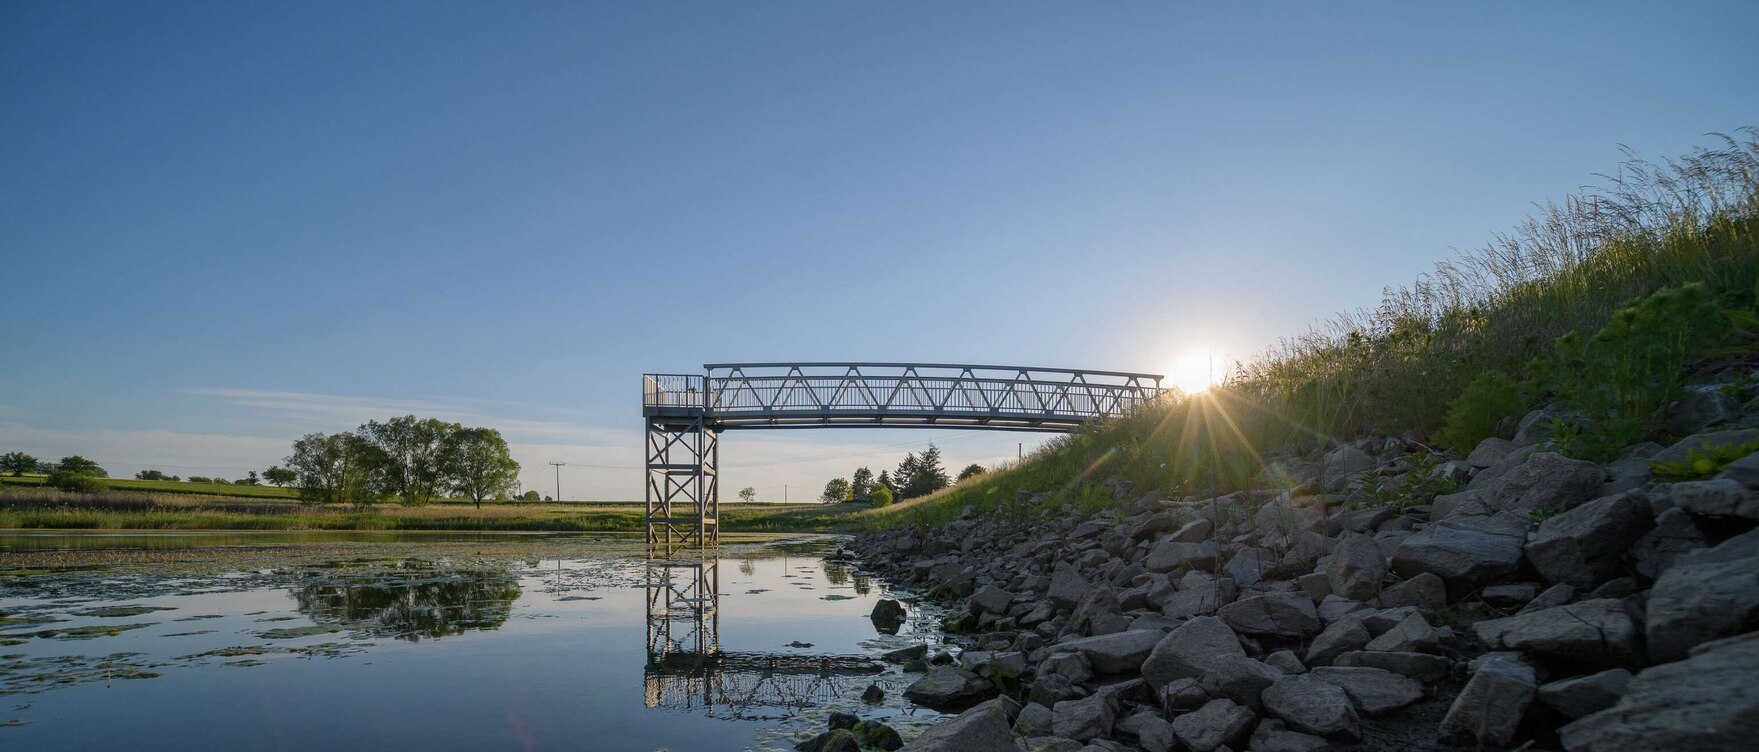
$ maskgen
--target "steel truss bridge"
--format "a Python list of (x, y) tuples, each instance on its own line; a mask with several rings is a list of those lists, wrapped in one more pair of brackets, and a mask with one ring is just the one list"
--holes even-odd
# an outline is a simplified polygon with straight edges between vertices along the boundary
[(740, 719), (780, 719), (842, 695), (854, 680), (884, 671), (883, 666), (866, 656), (810, 656), (722, 651), (719, 642), (719, 562), (713, 557), (649, 559), (646, 579), (647, 627), (647, 661), (644, 673), (644, 703), (649, 708), (705, 708), (710, 716)]
[(899, 427), (1068, 432), (1094, 420), (1126, 415), (1160, 396), (1162, 375), (1108, 371), (984, 365), (840, 362), (707, 364), (701, 374), (644, 374), (642, 411), (646, 420), (646, 515), (648, 544), (705, 544), (718, 540), (718, 434), (731, 429)]

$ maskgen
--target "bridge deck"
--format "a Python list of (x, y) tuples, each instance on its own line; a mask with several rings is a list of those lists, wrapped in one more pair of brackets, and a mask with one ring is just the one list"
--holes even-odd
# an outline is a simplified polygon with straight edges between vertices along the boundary
[(861, 363), (710, 364), (703, 374), (649, 374), (644, 377), (644, 415), (651, 420), (703, 421), (710, 430), (750, 428), (917, 427), (1068, 432), (1093, 419), (1124, 415), (1160, 395), (1161, 375), (1026, 367), (932, 364)]

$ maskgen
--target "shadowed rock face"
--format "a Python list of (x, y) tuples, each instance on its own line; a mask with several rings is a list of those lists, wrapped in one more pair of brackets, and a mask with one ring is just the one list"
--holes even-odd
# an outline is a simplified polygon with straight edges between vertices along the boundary
[(1613, 707), (1583, 718), (1561, 729), (1560, 736), (1568, 752), (1634, 752), (1656, 750), (1692, 750), (1696, 752), (1746, 752), (1759, 737), (1759, 652), (1759, 632), (1709, 645), (1689, 659), (1646, 669), (1631, 680), (1626, 693)]
[[(1667, 485), (1650, 473), (1646, 457), (1660, 447), (1635, 447), (1611, 467), (1565, 457), (1519, 439), (1488, 441), (1473, 461), (1447, 461), (1445, 472), (1470, 488), (1407, 508), (1354, 506), (1374, 498), (1366, 489), (1438, 460), (1411, 457), (1413, 440), (1358, 441), (1348, 448), (1275, 460), (1300, 472), (1309, 490), (1328, 474), (1340, 490), (1336, 496), (1300, 495), (1283, 488), (1246, 490), (1210, 499), (1167, 500), (1154, 493), (1101, 511), (1004, 524), (971, 516), (934, 529), (864, 536), (870, 562), (891, 555), (888, 540), (932, 540), (933, 564), (901, 558), (898, 567), (928, 575), (957, 568), (978, 595), (956, 604), (975, 614), (971, 650), (1024, 656), (1017, 686), (1000, 691), (1029, 700), (1026, 749), (1088, 748), (1310, 750), (1366, 739), (1375, 749), (1428, 748), (1440, 741), (1489, 751), (1552, 741), (1550, 725), (1577, 719), (1563, 739), (1572, 752), (1649, 749), (1749, 749), (1759, 736), (1747, 647), (1725, 645), (1759, 629), (1759, 536), (1741, 512), (1759, 499), (1759, 460), (1739, 462), (1715, 480)], [(1690, 673), (1669, 663), (1720, 650), (1747, 673), (1746, 685), (1712, 690), (1682, 686)], [(1527, 437), (1541, 436), (1539, 420), (1529, 415)], [(1446, 717), (1419, 716), (1412, 708), (1442, 709)], [(1727, 668), (1706, 675), (1714, 683), (1734, 674)]]

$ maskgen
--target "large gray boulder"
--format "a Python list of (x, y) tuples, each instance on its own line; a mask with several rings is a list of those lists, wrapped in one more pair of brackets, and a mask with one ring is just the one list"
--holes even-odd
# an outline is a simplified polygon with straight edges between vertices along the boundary
[(1393, 626), (1369, 642), (1365, 649), (1369, 651), (1390, 652), (1411, 652), (1434, 653), (1440, 651), (1440, 636), (1421, 614), (1413, 610)]
[(1239, 588), (1249, 588), (1266, 578), (1277, 567), (1279, 559), (1277, 555), (1268, 549), (1257, 547), (1248, 547), (1240, 550), (1224, 565), (1223, 572), (1233, 579)]
[(1158, 542), (1150, 551), (1143, 564), (1150, 572), (1165, 573), (1187, 568), (1209, 571), (1215, 568), (1220, 551), (1214, 541), (1188, 542), (1168, 539)]
[(1759, 520), (1759, 493), (1737, 481), (1729, 478), (1717, 478), (1709, 480), (1676, 483), (1665, 487), (1666, 499), (1676, 507), (1697, 515), (1713, 517), (1734, 517)]
[(1678, 435), (1698, 433), (1710, 427), (1740, 419), (1741, 411), (1740, 402), (1713, 383), (1690, 386), (1684, 390), (1681, 399), (1668, 407), (1665, 426), (1669, 432)]
[(1453, 663), (1446, 657), (1426, 653), (1386, 651), (1356, 651), (1342, 654), (1335, 659), (1334, 665), (1350, 667), (1355, 666), (1377, 668), (1411, 678), (1425, 684), (1434, 684), (1449, 676)]
[(996, 688), (988, 681), (971, 672), (951, 666), (939, 666), (906, 688), (904, 694), (907, 699), (919, 705), (939, 710), (958, 709), (996, 695)]
[(1497, 437), (1489, 437), (1480, 442), (1467, 457), (1465, 461), (1470, 466), (1482, 469), (1491, 467), (1504, 459), (1516, 447), (1515, 443), (1509, 440)]
[(1522, 650), (1586, 666), (1618, 666), (1636, 663), (1639, 647), (1639, 630), (1622, 601), (1617, 599), (1593, 599), (1562, 606), (1523, 613), (1509, 617), (1481, 621), (1473, 625), (1474, 632), (1488, 647)]
[(1219, 666), (1230, 658), (1247, 656), (1237, 636), (1221, 619), (1213, 617), (1197, 617), (1167, 633), (1157, 644), (1142, 665), (1142, 676), (1158, 691), (1177, 679), (1199, 679), (1206, 672)]
[(1134, 674), (1139, 672), (1144, 662), (1164, 636), (1161, 632), (1152, 630), (1133, 630), (1069, 641), (1058, 645), (1058, 650), (1073, 650), (1085, 656), (1094, 672), (1103, 675)]
[(1706, 752), (1749, 752), (1759, 738), (1759, 652), (1759, 632), (1706, 645), (1687, 660), (1647, 668), (1631, 680), (1623, 697), (1611, 708), (1580, 719), (1560, 729), (1560, 739), (1568, 752), (1649, 752), (1655, 750)]
[(1115, 718), (1117, 707), (1115, 696), (1111, 693), (1099, 692), (1084, 698), (1059, 702), (1052, 707), (1052, 733), (1057, 736), (1084, 741), (1108, 735), (1111, 731)]
[(1234, 631), (1255, 635), (1291, 639), (1297, 639), (1318, 633), (1322, 626), (1312, 600), (1302, 594), (1291, 592), (1277, 592), (1240, 599), (1220, 609), (1219, 614)]
[(1047, 597), (1058, 609), (1073, 609), (1091, 588), (1091, 584), (1081, 576), (1075, 568), (1066, 566), (1057, 568), (1052, 575)]
[(1432, 573), (1424, 572), (1385, 589), (1376, 601), (1382, 608), (1413, 607), (1427, 613), (1435, 613), (1445, 608), (1447, 604), (1447, 593), (1445, 581)]
[(1267, 713), (1299, 731), (1321, 736), (1354, 739), (1360, 738), (1360, 720), (1354, 705), (1344, 690), (1309, 673), (1285, 676), (1263, 692), (1262, 699)]
[(1373, 638), (1359, 619), (1346, 618), (1331, 622), (1309, 645), (1305, 660), (1307, 666), (1322, 666), (1331, 664), (1337, 657), (1347, 652), (1362, 650)]
[(1361, 450), (1349, 445), (1343, 445), (1326, 454), (1322, 461), (1322, 486), (1328, 491), (1335, 492), (1344, 489), (1355, 476), (1376, 466), (1375, 459)]
[(1659, 663), (1684, 659), (1692, 647), (1701, 643), (1759, 628), (1759, 528), (1725, 541), (1714, 548), (1702, 549), (1681, 555), (1653, 585), (1647, 605), (1646, 631), (1651, 659)]
[(1284, 672), (1257, 660), (1247, 657), (1232, 657), (1206, 672), (1200, 679), (1199, 686), (1211, 697), (1226, 698), (1251, 707), (1259, 707), (1261, 693), (1283, 676)]
[(1604, 471), (1595, 463), (1571, 459), (1555, 452), (1540, 452), (1534, 454), (1524, 463), (1486, 483), (1482, 488), (1485, 501), (1492, 511), (1512, 511), (1525, 516), (1536, 508), (1560, 511), (1569, 509), (1597, 495), (1605, 479)]
[(1194, 752), (1212, 752), (1222, 746), (1243, 740), (1252, 727), (1255, 715), (1250, 709), (1225, 699), (1214, 699), (1193, 712), (1182, 714), (1172, 721), (1173, 731), (1186, 748)]
[(1690, 513), (1676, 508), (1663, 510), (1655, 518), (1655, 526), (1634, 543), (1629, 552), (1634, 568), (1638, 573), (1651, 580), (1658, 579), (1681, 555), (1708, 546), (1708, 540)]
[(1591, 501), (1544, 521), (1530, 537), (1525, 548), (1526, 556), (1535, 568), (1549, 583), (1567, 583), (1580, 588), (1592, 588), (1622, 572), (1625, 555), (1638, 540), (1653, 527), (1650, 504), (1642, 492), (1628, 492)]
[(1721, 479), (1734, 480), (1749, 489), (1759, 489), (1759, 452), (1755, 452), (1733, 462), (1726, 466), (1717, 477)]
[(1178, 743), (1175, 731), (1171, 723), (1153, 712), (1142, 712), (1133, 717), (1133, 727), (1142, 749), (1146, 752), (1172, 752)]
[(1418, 702), (1424, 695), (1424, 686), (1411, 678), (1377, 668), (1325, 666), (1313, 669), (1311, 673), (1318, 678), (1343, 689), (1361, 713), (1370, 717), (1384, 715)]
[(1541, 702), (1569, 718), (1579, 718), (1611, 707), (1625, 694), (1632, 677), (1631, 672), (1621, 667), (1583, 676), (1573, 677), (1541, 685), (1538, 695)]
[(1188, 572), (1180, 579), (1177, 591), (1151, 593), (1150, 600), (1161, 609), (1163, 615), (1172, 619), (1184, 619), (1215, 614), (1222, 606), (1233, 601), (1237, 594), (1237, 588), (1233, 580), (1200, 572)]
[(1436, 574), (1462, 593), (1509, 578), (1518, 573), (1529, 522), (1524, 515), (1505, 513), (1492, 516), (1460, 516), (1433, 523), (1401, 541), (1392, 559), (1392, 570), (1408, 578), (1424, 571)]
[(1253, 752), (1318, 752), (1328, 747), (1328, 742), (1323, 738), (1291, 730), (1282, 721), (1272, 718), (1259, 723), (1250, 740), (1249, 749)]
[(1325, 571), (1331, 593), (1355, 600), (1367, 600), (1379, 593), (1381, 582), (1388, 570), (1386, 560), (1374, 539), (1364, 535), (1349, 535), (1341, 538), (1332, 553)]
[(903, 752), (1017, 752), (1006, 712), (997, 704), (985, 704), (973, 708), (952, 719), (937, 724), (903, 747)]
[(1508, 747), (1535, 697), (1538, 687), (1535, 671), (1532, 666), (1513, 660), (1486, 661), (1469, 680), (1444, 717), (1438, 729), (1438, 734), (1443, 740), (1490, 749), (1503, 749)]
[(970, 611), (975, 614), (985, 612), (1000, 615), (1005, 615), (1014, 598), (1014, 594), (992, 584), (978, 589), (969, 599)]

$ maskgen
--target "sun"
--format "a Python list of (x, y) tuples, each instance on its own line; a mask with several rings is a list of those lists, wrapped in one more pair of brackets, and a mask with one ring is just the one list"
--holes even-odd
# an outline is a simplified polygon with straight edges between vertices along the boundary
[(1215, 378), (1212, 354), (1206, 351), (1188, 353), (1171, 362), (1166, 372), (1167, 381), (1173, 386), (1188, 394), (1201, 393), (1215, 384)]

